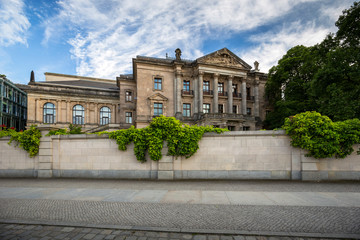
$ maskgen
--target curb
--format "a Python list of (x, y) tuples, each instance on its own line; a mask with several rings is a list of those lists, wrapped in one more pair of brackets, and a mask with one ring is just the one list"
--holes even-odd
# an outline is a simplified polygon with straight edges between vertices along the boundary
[(71, 227), (94, 228), (107, 229), (126, 230), (141, 231), (164, 232), (186, 233), (193, 234), (205, 234), (228, 235), (240, 235), (255, 236), (278, 237), (294, 237), (317, 238), (322, 238), (345, 239), (360, 239), (360, 234), (325, 233), (310, 233), (288, 232), (280, 232), (258, 231), (248, 231), (232, 230), (198, 229), (176, 228), (153, 227), (131, 226), (110, 225), (96, 224), (75, 223), (63, 222), (48, 221), (26, 220), (16, 220), (0, 219), (0, 223), (5, 224), (14, 224), (33, 225), (56, 226)]

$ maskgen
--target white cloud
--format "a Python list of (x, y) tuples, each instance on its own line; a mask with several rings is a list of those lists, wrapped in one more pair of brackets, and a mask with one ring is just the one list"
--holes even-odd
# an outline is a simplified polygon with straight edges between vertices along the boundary
[(23, 1), (19, 0), (0, 0), (0, 6), (1, 4), (0, 13), (0, 45), (5, 46), (9, 46), (14, 44), (19, 43), (27, 45), (26, 33), (29, 28), (31, 24), (25, 15), (24, 10), (25, 5), (24, 5)]
[[(254, 29), (271, 23), (291, 12), (297, 5), (316, 0), (222, 0), (192, 0), (188, 1), (156, 0), (151, 1), (143, 0), (125, 0), (121, 1), (113, 0), (59, 0), (60, 10), (57, 15), (45, 22), (46, 28), (44, 39), (44, 43), (56, 38), (61, 34), (69, 36), (67, 41), (71, 47), (71, 54), (77, 65), (77, 74), (82, 75), (109, 78), (113, 79), (120, 74), (132, 70), (131, 59), (138, 55), (165, 57), (166, 52), (173, 57), (175, 48), (180, 47), (183, 51), (183, 58), (194, 59), (204, 54), (201, 50), (205, 40), (230, 39), (233, 34)], [(281, 30), (253, 35), (249, 39), (254, 43), (254, 47), (240, 52), (239, 56), (250, 63), (256, 60), (260, 61), (260, 69), (265, 72), (279, 60), (286, 52), (290, 48), (298, 44), (307, 45), (312, 45), (321, 41), (330, 30), (329, 25), (319, 25), (313, 21), (306, 24), (288, 21)], [(337, 10), (332, 12), (323, 7), (321, 15), (331, 17)], [(342, 7), (336, 5), (336, 9)]]
[(250, 40), (256, 44), (254, 48), (249, 49), (245, 52), (239, 54), (244, 60), (250, 63), (254, 62), (256, 59), (260, 64), (259, 68), (262, 72), (266, 72), (273, 66), (277, 64), (277, 61), (281, 59), (284, 54), (291, 48), (297, 45), (311, 46), (321, 42), (329, 32), (328, 28), (320, 26), (316, 26), (314, 22), (309, 22), (306, 24), (301, 24), (298, 20), (297, 22), (293, 22), (285, 26), (278, 32), (269, 32), (257, 35), (250, 37)]

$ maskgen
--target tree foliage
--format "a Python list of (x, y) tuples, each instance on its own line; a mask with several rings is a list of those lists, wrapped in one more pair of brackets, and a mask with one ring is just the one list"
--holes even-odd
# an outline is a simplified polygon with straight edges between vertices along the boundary
[(328, 116), (335, 121), (341, 121), (354, 118), (360, 118), (360, 68), (359, 64), (360, 58), (360, 4), (356, 1), (351, 8), (343, 11), (343, 15), (341, 15), (335, 25), (339, 28), (337, 34), (329, 34), (321, 43), (311, 47), (297, 46), (291, 48), (283, 58), (279, 60), (277, 65), (270, 69), (267, 83), (265, 93), (273, 107), (274, 111), (269, 114), (265, 122), (268, 128), (276, 128), (282, 126), (285, 118), (298, 113), (306, 111), (317, 111)]
[(161, 116), (155, 118), (148, 127), (137, 129), (132, 126), (131, 128), (109, 132), (101, 132), (97, 134), (108, 134), (110, 139), (115, 139), (118, 145), (119, 150), (125, 151), (129, 143), (134, 142), (134, 153), (138, 161), (142, 162), (146, 162), (146, 153), (148, 152), (151, 160), (158, 161), (162, 158), (162, 149), (165, 142), (167, 143), (168, 151), (167, 155), (174, 156), (184, 156), (188, 158), (193, 155), (197, 151), (199, 147), (198, 143), (205, 132), (215, 132), (220, 133), (228, 130), (226, 129), (214, 128), (211, 126), (195, 126), (184, 125), (173, 117), (167, 117)]
[(355, 144), (360, 143), (360, 120), (358, 119), (347, 120), (345, 121), (333, 122), (329, 117), (321, 115), (320, 113), (314, 111), (310, 112), (306, 112), (298, 114), (293, 117), (285, 119), (285, 123), (283, 127), (288, 135), (292, 138), (291, 142), (292, 146), (308, 150), (307, 156), (312, 156), (316, 158), (326, 158), (331, 157), (344, 158), (354, 151), (353, 146)]

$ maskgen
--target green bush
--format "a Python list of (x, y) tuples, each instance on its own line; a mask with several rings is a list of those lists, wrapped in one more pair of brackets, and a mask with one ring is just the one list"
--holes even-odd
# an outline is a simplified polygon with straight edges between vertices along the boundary
[(298, 114), (290, 118), (286, 118), (283, 128), (292, 140), (291, 142), (292, 146), (308, 150), (307, 156), (312, 156), (316, 158), (326, 158), (335, 156), (337, 158), (344, 158), (354, 151), (353, 146), (355, 144), (360, 143), (360, 120), (356, 119), (334, 122), (327, 116), (323, 116), (319, 113), (313, 111), (311, 112), (306, 112)]
[(82, 128), (83, 127), (71, 124), (69, 126), (69, 130), (65, 129), (50, 130), (48, 134), (46, 136), (58, 135), (62, 135), (79, 134), (83, 134), (82, 129)]
[(32, 157), (36, 156), (39, 150), (40, 141), (41, 135), (40, 131), (33, 125), (27, 130), (18, 132), (13, 129), (9, 129), (3, 128), (0, 132), (0, 138), (5, 136), (9, 136), (11, 137), (9, 143), (10, 144), (14, 141), (16, 141), (19, 145), (19, 146), (25, 150), (29, 153), (30, 157)]
[(146, 162), (146, 152), (148, 152), (151, 159), (158, 162), (162, 157), (162, 150), (164, 142), (167, 142), (168, 150), (167, 155), (174, 156), (184, 156), (188, 158), (194, 154), (199, 147), (198, 143), (205, 132), (214, 132), (221, 133), (228, 130), (226, 129), (214, 128), (210, 126), (203, 127), (199, 126), (192, 126), (184, 125), (173, 117), (167, 117), (161, 116), (155, 118), (150, 124), (149, 126), (141, 129), (137, 129), (132, 126), (131, 128), (112, 132), (101, 132), (96, 134), (108, 134), (110, 139), (115, 139), (118, 145), (119, 150), (125, 151), (129, 143), (134, 142), (134, 153), (138, 161), (142, 162)]

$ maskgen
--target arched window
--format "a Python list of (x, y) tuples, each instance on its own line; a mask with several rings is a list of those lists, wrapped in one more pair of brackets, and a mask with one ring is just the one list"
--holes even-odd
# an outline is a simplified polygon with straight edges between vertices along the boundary
[(73, 124), (84, 124), (84, 107), (80, 105), (75, 105), (73, 108)]
[(110, 108), (106, 107), (102, 107), (100, 110), (100, 125), (104, 125), (109, 124), (111, 117), (111, 112)]
[(50, 102), (46, 103), (45, 102), (43, 109), (43, 122), (46, 123), (51, 124), (55, 123), (55, 119), (56, 113), (55, 105), (52, 103), (48, 103)]

